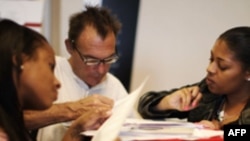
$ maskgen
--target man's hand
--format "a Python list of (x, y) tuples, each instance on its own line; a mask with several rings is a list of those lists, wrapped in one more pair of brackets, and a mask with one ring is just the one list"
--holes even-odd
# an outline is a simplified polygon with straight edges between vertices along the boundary
[(105, 109), (110, 110), (112, 109), (114, 105), (114, 101), (113, 100), (106, 97), (98, 94), (94, 94), (94, 95), (89, 96), (74, 102), (70, 102), (68, 103), (68, 107), (72, 112), (72, 120), (77, 118), (84, 113), (92, 110), (98, 107), (98, 108), (102, 108)]
[(109, 109), (101, 108), (95, 108), (95, 109), (88, 111), (82, 114), (80, 117), (73, 121), (73, 122), (67, 131), (64, 136), (63, 141), (69, 141), (67, 140), (74, 141), (80, 141), (82, 137), (81, 132), (89, 130), (93, 130), (98, 129), (111, 114), (111, 111), (107, 110)]

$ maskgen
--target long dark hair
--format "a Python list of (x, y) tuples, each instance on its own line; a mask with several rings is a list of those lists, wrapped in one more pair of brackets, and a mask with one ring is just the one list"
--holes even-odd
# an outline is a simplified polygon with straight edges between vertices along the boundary
[[(0, 79), (0, 116), (1, 114), (0, 123), (0, 128), (3, 128), (8, 135), (11, 140), (20, 141), (18, 140), (25, 141), (30, 140), (29, 136), (24, 124), (23, 113), (22, 108), (19, 102), (16, 88), (13, 77), (13, 71), (17, 71), (17, 76), (16, 80), (19, 80), (20, 73), (22, 72), (21, 68), (22, 62), (23, 64), (22, 55), (24, 54), (32, 58), (35, 55), (36, 49), (41, 43), (47, 42), (45, 38), (40, 34), (26, 27), (20, 25), (13, 21), (6, 19), (0, 19)], [(13, 60), (14, 55), (16, 61), (14, 64)]]
[(228, 30), (223, 33), (219, 36), (219, 39), (225, 41), (228, 46), (229, 49), (234, 52), (235, 58), (239, 60), (244, 68), (246, 69), (250, 69), (250, 27), (246, 26), (238, 26), (240, 27), (235, 27)]

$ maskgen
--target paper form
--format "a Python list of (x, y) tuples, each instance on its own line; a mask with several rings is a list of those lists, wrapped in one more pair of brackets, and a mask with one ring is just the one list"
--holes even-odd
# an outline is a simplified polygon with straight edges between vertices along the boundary
[(105, 121), (103, 125), (99, 128), (95, 134), (92, 139), (92, 141), (112, 141), (116, 139), (119, 135), (121, 129), (126, 119), (134, 108), (134, 106), (140, 96), (140, 93), (144, 86), (148, 78), (146, 78), (140, 86), (134, 91), (128, 95), (128, 96), (117, 103), (116, 104), (113, 110), (113, 113), (110, 118)]

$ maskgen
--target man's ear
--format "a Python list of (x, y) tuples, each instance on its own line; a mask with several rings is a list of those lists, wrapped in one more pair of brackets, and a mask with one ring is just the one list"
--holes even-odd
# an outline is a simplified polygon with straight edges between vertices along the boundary
[(68, 52), (68, 53), (72, 54), (74, 50), (73, 45), (70, 39), (66, 39), (65, 42), (66, 48)]

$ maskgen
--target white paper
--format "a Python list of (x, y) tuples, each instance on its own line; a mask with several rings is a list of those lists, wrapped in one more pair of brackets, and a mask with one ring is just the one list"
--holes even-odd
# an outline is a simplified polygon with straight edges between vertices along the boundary
[(204, 129), (203, 126), (193, 123), (182, 120), (177, 119), (173, 120), (172, 119), (168, 119), (161, 121), (154, 120), (138, 119), (127, 119), (121, 130), (119, 136), (122, 141), (141, 140), (150, 140), (171, 139), (190, 140), (194, 140), (213, 137), (215, 136), (219, 136), (223, 139), (223, 131), (221, 130), (214, 130)]
[(178, 139), (191, 140), (195, 140), (204, 138), (208, 138), (216, 136), (223, 138), (223, 130), (211, 130), (205, 129), (200, 125), (175, 118), (169, 119), (169, 118), (161, 121), (155, 120), (150, 120), (138, 118), (130, 118), (129, 116), (134, 109), (136, 102), (138, 105), (138, 100), (141, 95), (140, 93), (147, 80), (147, 78), (135, 91), (129, 94), (126, 98), (121, 100), (116, 103), (111, 116), (98, 130), (92, 131), (85, 131), (80, 134), (88, 136), (93, 136), (91, 141), (114, 141), (117, 137), (122, 141), (143, 140)]
[(128, 96), (117, 103), (116, 104), (113, 110), (113, 113), (109, 119), (99, 128), (95, 134), (92, 139), (92, 141), (112, 141), (116, 139), (119, 135), (121, 129), (126, 119), (134, 108), (134, 106), (140, 96), (140, 93), (148, 78), (143, 81), (143, 82), (137, 89), (128, 95)]
[[(162, 140), (160, 139), (167, 140), (175, 139), (186, 140), (192, 140), (203, 139), (217, 136), (223, 138), (223, 131), (221, 130), (211, 130), (203, 128), (201, 125), (189, 122), (185, 120), (175, 119), (168, 119), (161, 121), (154, 120), (138, 119), (132, 118), (134, 119), (127, 118), (119, 131), (119, 132), (118, 136), (121, 141), (144, 140)], [(85, 135), (88, 136), (94, 136), (98, 132), (96, 131), (87, 131), (82, 133)]]

